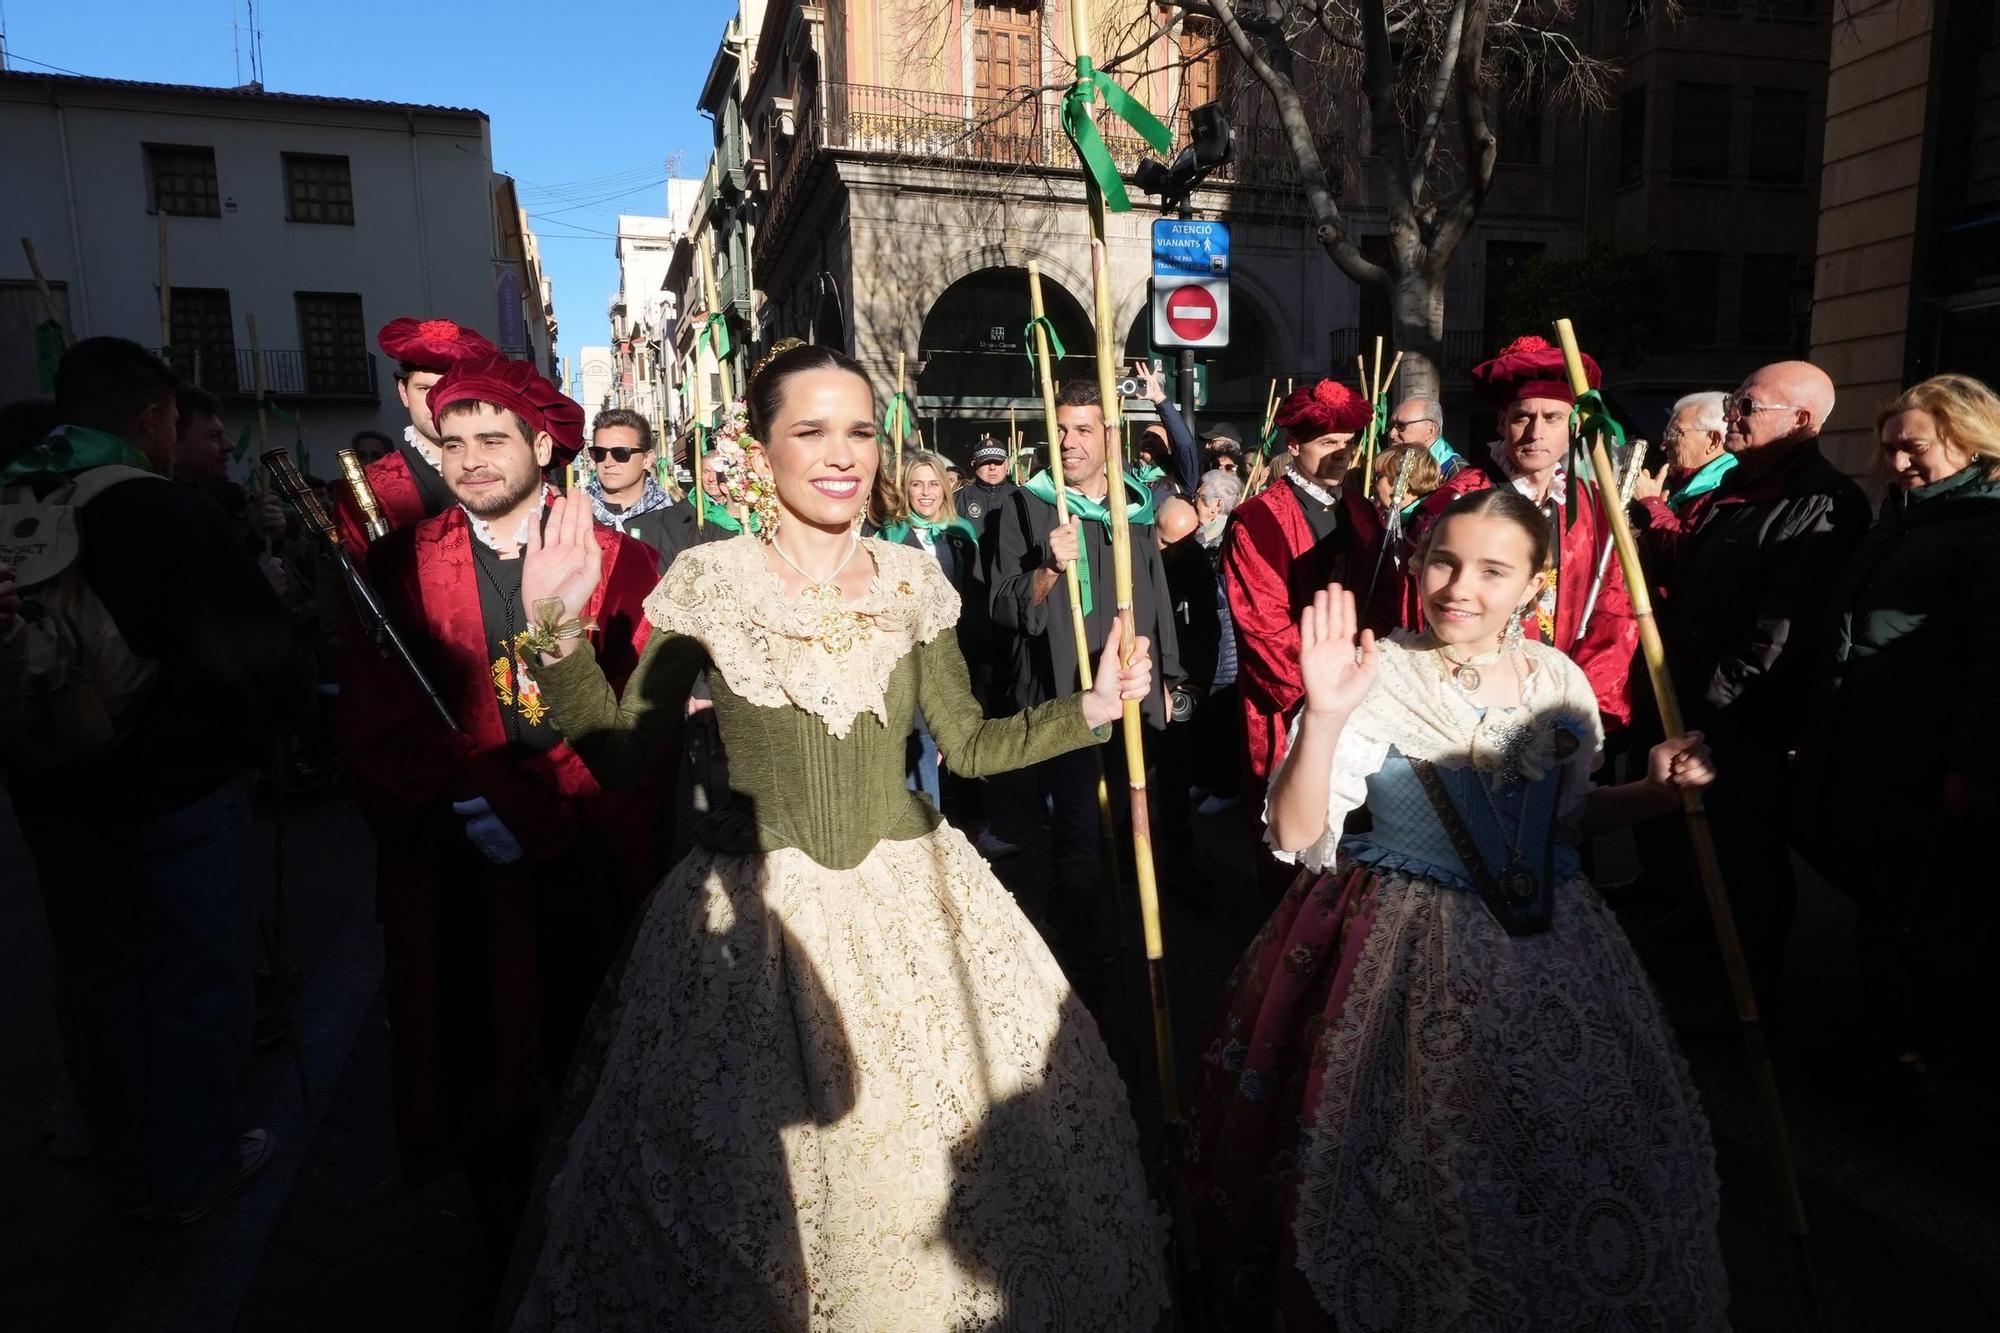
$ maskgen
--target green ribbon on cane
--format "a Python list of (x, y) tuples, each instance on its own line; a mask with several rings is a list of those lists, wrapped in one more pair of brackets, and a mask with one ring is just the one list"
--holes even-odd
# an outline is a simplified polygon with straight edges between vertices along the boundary
[(1107, 107), (1129, 125), (1157, 152), (1165, 155), (1171, 148), (1173, 138), (1165, 126), (1146, 108), (1110, 78), (1100, 74), (1089, 57), (1079, 56), (1075, 62), (1076, 80), (1063, 96), (1060, 115), (1063, 128), (1075, 147), (1086, 171), (1098, 188), (1109, 211), (1124, 212), (1132, 209), (1120, 172), (1091, 115), (1100, 95)]
[(899, 390), (891, 398), (885, 408), (881, 427), (884, 435), (893, 438), (897, 421), (900, 421), (906, 435), (914, 429), (913, 405), (907, 393)]
[(1047, 339), (1053, 360), (1059, 361), (1067, 356), (1066, 349), (1049, 318), (1044, 315), (1033, 317), (1024, 327), (1024, 353), (1032, 367), (1037, 366), (1034, 332), (1039, 325)]
[(719, 311), (704, 317), (702, 330), (696, 337), (697, 343), (707, 341), (717, 359), (728, 357), (732, 350), (726, 315)]
[(1267, 430), (1259, 442), (1259, 451), (1261, 456), (1266, 459), (1272, 457), (1275, 449), (1283, 434), (1283, 429), (1273, 423)]
[[(1586, 483), (1595, 481), (1587, 437), (1594, 434), (1606, 436), (1608, 449), (1621, 451), (1628, 447), (1624, 430), (1612, 414), (1598, 390), (1592, 389), (1578, 396), (1569, 419), (1572, 458), (1570, 471), (1573, 479)], [(1567, 526), (1573, 525), (1584, 507), (1580, 504), (1568, 505)], [(1607, 499), (1607, 503), (1617, 502), (1614, 496)]]

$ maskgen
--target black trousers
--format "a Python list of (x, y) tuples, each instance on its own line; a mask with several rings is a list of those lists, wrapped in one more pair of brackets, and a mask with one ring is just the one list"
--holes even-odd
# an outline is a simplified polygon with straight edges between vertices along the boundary
[(1052, 946), (1079, 955), (1104, 956), (1114, 943), (1110, 877), (1104, 873), (1097, 767), (1101, 758), (1115, 837), (1130, 826), (1130, 793), (1121, 723), (1114, 726), (1108, 743), (1062, 755), (1036, 766), (1039, 791), (1047, 804), (1051, 877), (1045, 923)]

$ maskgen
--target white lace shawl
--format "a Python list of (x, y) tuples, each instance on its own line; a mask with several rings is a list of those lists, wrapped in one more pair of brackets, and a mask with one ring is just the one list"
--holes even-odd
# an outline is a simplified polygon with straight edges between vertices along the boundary
[[(1522, 643), (1529, 669), (1522, 709), (1477, 711), (1445, 676), (1433, 650), (1420, 646), (1421, 636), (1401, 630), (1381, 643), (1381, 659), (1375, 686), (1344, 727), (1336, 747), (1328, 793), (1327, 824), (1318, 842), (1298, 853), (1279, 850), (1271, 835), (1269, 797), (1265, 808), (1266, 838), (1278, 860), (1320, 870), (1333, 868), (1346, 815), (1367, 803), (1367, 779), (1381, 769), (1392, 747), (1406, 757), (1427, 760), (1443, 767), (1471, 767), (1490, 772), (1511, 761), (1525, 778), (1535, 780), (1555, 764), (1566, 768), (1557, 814), (1561, 822), (1578, 817), (1604, 742), (1595, 694), (1580, 668), (1563, 652), (1533, 640)], [(1272, 788), (1295, 752), (1300, 718), (1293, 718), (1286, 757), (1273, 774)], [(1566, 756), (1559, 753), (1559, 730), (1586, 739)], [(1525, 722), (1532, 730), (1524, 740), (1519, 731)]]
[(698, 639), (733, 692), (758, 707), (797, 707), (820, 718), (835, 738), (846, 737), (859, 713), (870, 712), (887, 725), (886, 686), (899, 660), (915, 646), (928, 643), (957, 624), (961, 601), (934, 558), (923, 551), (870, 538), (862, 541), (877, 571), (865, 597), (829, 608), (786, 596), (755, 535), (744, 534), (721, 542), (695, 546), (682, 553), (643, 604), (646, 616), (655, 629)]

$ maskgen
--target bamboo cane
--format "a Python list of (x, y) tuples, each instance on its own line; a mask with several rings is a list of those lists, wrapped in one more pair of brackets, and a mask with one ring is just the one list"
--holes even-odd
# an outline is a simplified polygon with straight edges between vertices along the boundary
[(701, 366), (699, 340), (694, 347), (694, 372), (691, 377), (693, 414), (690, 445), (693, 477), (693, 494), (691, 499), (694, 509), (695, 524), (698, 532), (705, 529), (706, 494), (703, 471), (704, 458), (705, 392), (705, 375)]
[(1393, 358), (1388, 374), (1377, 382), (1370, 403), (1370, 417), (1366, 432), (1364, 448), (1364, 485), (1371, 496), (1373, 492), (1374, 464), (1380, 449), (1380, 414), (1379, 407), (1383, 398), (1389, 391), (1402, 362), (1404, 353), (1399, 349)]
[[(1061, 470), (1054, 381), (1038, 260), (1029, 260), (1028, 267), (1037, 370), (1051, 455), (1049, 464), (1059, 526), (1070, 524), (1066, 482)], [(1093, 663), (1081, 599), (1080, 574), (1075, 561), (1065, 565), (1064, 575), (1081, 689), (1087, 692), (1093, 685)], [(1122, 902), (1122, 879), (1114, 839), (1115, 830), (1101, 753), (1093, 748), (1096, 763), (1101, 842), (1104, 848), (1106, 873), (1116, 902)]]
[[(1150, 827), (1140, 701), (1126, 700), (1122, 728), (1131, 795), (1132, 843), (1154, 1028), (1157, 1071), (1172, 1168), (1169, 1184), (1180, 1233), (1176, 1249), (1190, 1295), (1199, 1291), (1199, 1264), (1184, 1168), (1188, 1139), (1177, 1084), (1174, 1038), (1167, 991), (1160, 909)], [(1115, 587), (1126, 662), (1135, 654), (1137, 633), (1133, 602), (1133, 553), (1122, 457), (1111, 445), (1122, 421), (1122, 401), (1116, 389), (1116, 361), (1113, 328), (1114, 310), (1109, 271), (1105, 200), (1086, 171), (1085, 182), (1091, 232), (1097, 374), (1105, 428), (1109, 516)], [(1083, 3), (1070, 5), (1073, 55), (1080, 62), (1089, 58), (1090, 46)]]
[(895, 476), (901, 477), (908, 408), (906, 396), (906, 354), (899, 351), (897, 363), (897, 381), (895, 405), (892, 424)]
[[(1680, 788), (1683, 811), (1762, 1114), (1781, 1208), (1793, 1241), (1810, 1328), (1824, 1327), (1810, 1257), (1810, 1230), (1776, 1075), (1700, 789)], [(1664, 732), (1670, 740), (1685, 736), (1685, 727), (1636, 544), (1624, 506), (1604, 501), (1601, 506), (1614, 543), (1638, 625), (1641, 646)], [(1555, 324), (1573, 392), (1580, 396), (1590, 389), (1572, 324), (1566, 317)], [(1615, 477), (1602, 431), (1595, 433), (1591, 443), (1592, 464), (1600, 479)]]
[(53, 291), (41, 267), (31, 238), (21, 237), (21, 243), (34, 283), (48, 319), (56, 323), (60, 332), (64, 348), (70, 346), (73, 340), (66, 321), (54, 298)]

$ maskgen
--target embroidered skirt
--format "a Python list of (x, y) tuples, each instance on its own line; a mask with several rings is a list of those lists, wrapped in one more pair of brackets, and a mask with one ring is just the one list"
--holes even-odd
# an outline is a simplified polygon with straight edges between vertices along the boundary
[(754, 857), (693, 853), (656, 893), (621, 971), (608, 980), (550, 1157), (553, 1169), (517, 1254), (514, 1284), (527, 1287), (512, 1328), (732, 1330), (1152, 1329), (1164, 1302), (1164, 1223), (1147, 1195), (1126, 1093), (1094, 1025), (1031, 926), (960, 833), (943, 826), (923, 839), (881, 843), (852, 871), (829, 871), (795, 850)]
[(1687, 1331), (1727, 1328), (1727, 1290), (1717, 1234), (1718, 1189), (1707, 1122), (1636, 956), (1594, 890), (1579, 878), (1559, 888), (1549, 932), (1509, 938), (1476, 897), (1398, 872), (1346, 865), (1327, 875), (1302, 874), (1244, 956), (1203, 1058), (1195, 1186), (1204, 1264), (1233, 1329), (1441, 1330), (1635, 1328)]

